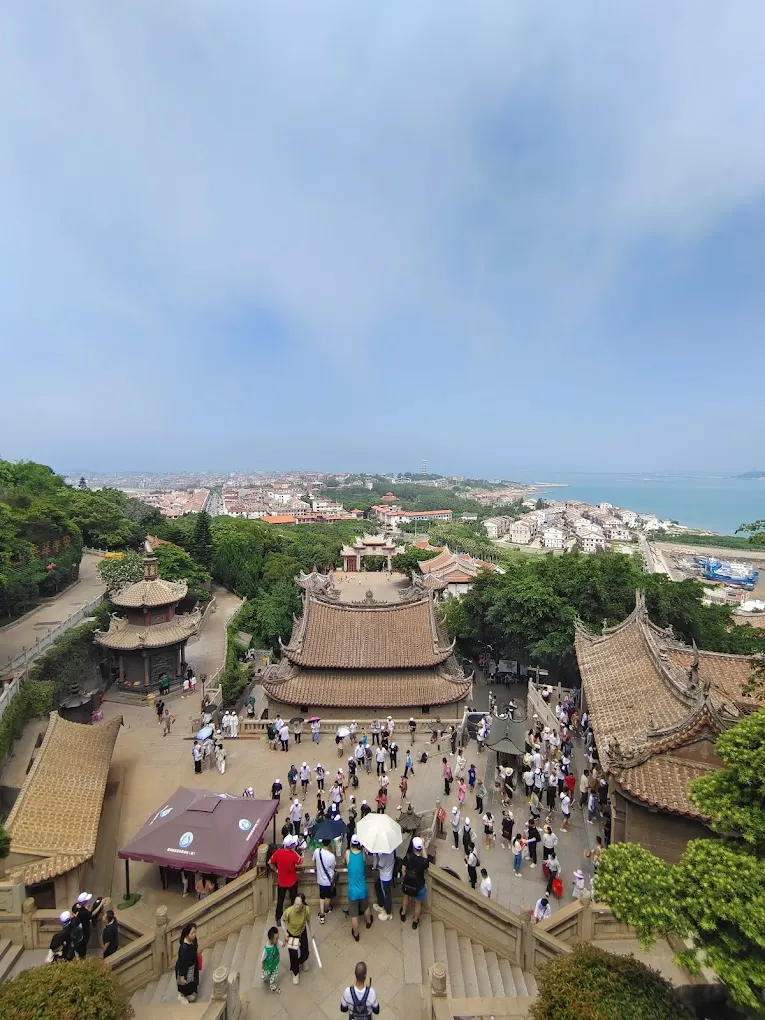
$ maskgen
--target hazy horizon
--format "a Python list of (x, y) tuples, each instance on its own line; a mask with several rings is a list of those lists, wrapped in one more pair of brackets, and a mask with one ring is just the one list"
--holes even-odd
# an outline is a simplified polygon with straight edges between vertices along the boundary
[(702, 469), (737, 474), (763, 463), (761, 380), (765, 379), (765, 146), (759, 106), (765, 78), (765, 7), (750, 0), (738, 4), (637, 2), (515, 5), (493, 0), (471, 7), (449, 0), (363, 5), (343, 1), (249, 5), (186, 0), (61, 4), (43, 0), (7, 9), (0, 44), (0, 121), (6, 138), (0, 163), (0, 318), (6, 385), (0, 409), (0, 456), (52, 463), (175, 465), (310, 463), (354, 471), (371, 462), (408, 465), (415, 472), (423, 456), (439, 472), (554, 481), (557, 471), (650, 472)]

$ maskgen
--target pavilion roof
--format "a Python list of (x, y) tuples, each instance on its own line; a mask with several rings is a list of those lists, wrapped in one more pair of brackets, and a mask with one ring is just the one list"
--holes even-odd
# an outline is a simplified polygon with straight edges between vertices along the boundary
[(200, 609), (195, 609), (192, 613), (174, 616), (170, 621), (153, 625), (140, 625), (130, 624), (126, 618), (112, 617), (108, 631), (95, 631), (94, 640), (104, 647), (119, 651), (132, 651), (147, 648), (161, 648), (181, 643), (196, 633), (201, 621)]
[(720, 765), (712, 748), (702, 749), (703, 741), (713, 745), (716, 737), (759, 703), (742, 692), (751, 674), (752, 662), (748, 657), (704, 652), (679, 644), (670, 633), (657, 627), (648, 620), (644, 599), (639, 592), (634, 612), (622, 623), (595, 636), (577, 622), (575, 644), (586, 704), (603, 764), (626, 793), (651, 807), (705, 820), (689, 798), (688, 786), (692, 779)]
[(37, 856), (44, 860), (23, 864), (23, 870), (35, 872), (29, 882), (41, 881), (67, 871), (92, 857), (94, 853), (109, 768), (122, 720), (121, 716), (107, 722), (92, 724), (70, 722), (52, 712), (44, 739), (7, 820), (6, 827), (11, 837), (11, 852)]
[(296, 620), (289, 643), (282, 646), (283, 655), (296, 665), (326, 669), (414, 669), (434, 666), (445, 661), (452, 653), (452, 645), (441, 636), (435, 616), (433, 600), (429, 595), (405, 603), (357, 604), (334, 602), (309, 591), (304, 595), (304, 611), (301, 620)]
[(188, 591), (188, 584), (184, 581), (174, 582), (159, 578), (145, 579), (129, 585), (109, 598), (117, 606), (124, 608), (155, 608), (176, 603), (185, 597)]
[(466, 553), (452, 552), (447, 545), (438, 555), (428, 560), (420, 561), (419, 565), (421, 572), (425, 575), (432, 575), (443, 579), (450, 583), (469, 583), (475, 579), (481, 569), (495, 570), (495, 565), (475, 558)]

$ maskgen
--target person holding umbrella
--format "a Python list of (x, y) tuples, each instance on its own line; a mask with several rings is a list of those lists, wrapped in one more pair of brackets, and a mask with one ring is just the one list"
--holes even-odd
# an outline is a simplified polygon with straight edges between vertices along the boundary
[(313, 742), (317, 744), (319, 743), (320, 735), (320, 718), (314, 716), (309, 719), (310, 728)]
[(338, 757), (343, 757), (344, 753), (344, 739), (350, 735), (350, 728), (347, 726), (339, 726), (336, 731), (336, 742)]

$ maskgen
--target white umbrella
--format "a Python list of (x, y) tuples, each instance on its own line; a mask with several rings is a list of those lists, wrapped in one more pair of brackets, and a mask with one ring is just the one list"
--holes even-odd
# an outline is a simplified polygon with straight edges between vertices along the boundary
[(350, 728), (346, 726), (339, 726), (336, 731), (336, 735), (339, 737), (344, 738), (350, 735)]
[(390, 816), (382, 814), (371, 814), (360, 820), (357, 826), (356, 833), (363, 847), (373, 853), (385, 853), (395, 851), (401, 844), (405, 838), (400, 825)]

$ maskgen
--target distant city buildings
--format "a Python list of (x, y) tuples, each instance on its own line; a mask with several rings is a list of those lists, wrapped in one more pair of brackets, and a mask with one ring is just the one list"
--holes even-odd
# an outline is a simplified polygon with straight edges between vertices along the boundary
[(161, 491), (149, 491), (125, 489), (125, 493), (158, 510), (167, 518), (176, 518), (188, 513), (198, 513), (207, 508), (210, 497), (210, 489), (202, 489)]

